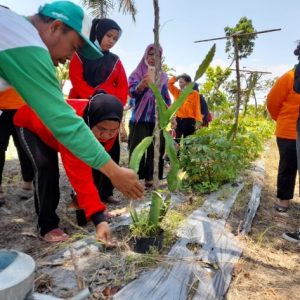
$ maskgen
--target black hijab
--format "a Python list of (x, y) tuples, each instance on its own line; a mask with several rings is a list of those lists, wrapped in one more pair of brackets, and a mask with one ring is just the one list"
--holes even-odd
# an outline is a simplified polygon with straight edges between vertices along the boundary
[(116, 121), (121, 122), (123, 115), (123, 107), (120, 101), (117, 97), (103, 93), (93, 95), (84, 111), (83, 118), (86, 124), (91, 128), (92, 128), (98, 123), (105, 120), (112, 120)]
[[(83, 64), (83, 75), (85, 80), (90, 86), (95, 87), (106, 81), (109, 76), (113, 70), (115, 65), (118, 60), (118, 56), (108, 51), (102, 51), (104, 56), (100, 59), (94, 60), (85, 59), (84, 57), (80, 56)], [(90, 36), (90, 40), (93, 42), (97, 40), (100, 45), (104, 36), (109, 30), (114, 29), (118, 31), (120, 36), (122, 31), (118, 24), (114, 21), (110, 19), (105, 18), (101, 19), (94, 19), (92, 25)]]

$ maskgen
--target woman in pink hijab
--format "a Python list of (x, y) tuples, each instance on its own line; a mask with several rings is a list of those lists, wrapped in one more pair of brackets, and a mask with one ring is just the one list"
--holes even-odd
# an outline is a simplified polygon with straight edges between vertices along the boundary
[[(143, 57), (136, 68), (129, 77), (129, 93), (133, 105), (132, 110), (132, 115), (129, 124), (130, 131), (129, 138), (129, 147), (130, 155), (138, 144), (147, 136), (152, 136), (155, 124), (155, 99), (154, 95), (149, 87), (149, 82), (154, 82), (155, 66), (155, 44), (149, 44), (146, 49)], [(139, 171), (139, 179), (145, 179), (145, 187), (151, 187), (153, 183), (154, 151), (153, 145), (151, 145), (141, 160)], [(160, 90), (167, 107), (172, 103), (168, 92), (167, 82), (168, 84), (168, 75), (160, 69)], [(163, 139), (161, 139), (161, 144), (159, 166), (159, 178), (162, 178), (163, 174), (163, 162), (164, 146)], [(162, 57), (162, 48), (159, 46), (160, 57)]]

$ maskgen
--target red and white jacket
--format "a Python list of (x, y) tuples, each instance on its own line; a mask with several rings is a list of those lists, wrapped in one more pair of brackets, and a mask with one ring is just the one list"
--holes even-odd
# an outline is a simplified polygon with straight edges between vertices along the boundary
[[(16, 126), (25, 128), (31, 131), (40, 137), (43, 142), (53, 149), (60, 153), (63, 165), (70, 182), (76, 193), (79, 207), (85, 211), (86, 218), (89, 219), (94, 214), (98, 212), (102, 212), (107, 208), (101, 200), (97, 189), (93, 182), (92, 168), (72, 154), (67, 148), (57, 141), (52, 134), (35, 113), (27, 104), (17, 111), (14, 118), (14, 123)], [(88, 103), (88, 100), (84, 99), (71, 99), (66, 101), (75, 110), (77, 115), (82, 117), (84, 110)], [(113, 138), (102, 144), (107, 152), (112, 148), (115, 138)], [(74, 135), (77, 133), (74, 130)]]
[(83, 74), (83, 67), (82, 62), (80, 58), (76, 52), (72, 58), (70, 62), (69, 71), (69, 76), (73, 87), (71, 89), (69, 94), (69, 98), (80, 98), (84, 99), (88, 98), (93, 95), (95, 91), (99, 90), (103, 90), (107, 93), (116, 96), (120, 100), (123, 105), (126, 105), (128, 96), (128, 83), (126, 73), (124, 68), (119, 58), (115, 65), (113, 70), (107, 80), (96, 87), (95, 88), (89, 85), (85, 80)]

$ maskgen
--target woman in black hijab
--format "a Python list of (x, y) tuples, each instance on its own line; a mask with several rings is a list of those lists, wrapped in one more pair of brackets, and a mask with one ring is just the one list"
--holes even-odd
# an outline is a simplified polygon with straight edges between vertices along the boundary
[[(68, 236), (63, 230), (59, 228), (59, 218), (56, 212), (60, 197), (59, 182), (59, 168), (58, 153), (60, 153), (63, 165), (70, 182), (75, 192), (79, 208), (82, 209), (87, 220), (92, 220), (96, 227), (96, 236), (103, 240), (110, 241), (110, 231), (106, 219), (105, 211), (106, 207), (101, 198), (99, 191), (99, 187), (94, 184), (93, 169), (80, 160), (55, 139), (55, 138), (34, 112), (26, 105), (17, 111), (14, 120), (21, 143), (28, 156), (31, 160), (35, 175), (35, 206), (38, 217), (38, 226), (41, 239), (48, 242), (61, 242), (67, 240)], [(110, 150), (114, 143), (115, 138), (118, 134), (123, 114), (123, 106), (116, 97), (105, 94), (97, 94), (89, 100), (67, 100), (68, 104), (73, 107), (77, 115), (82, 117), (95, 136), (103, 145), (107, 152)], [(74, 128), (74, 136), (76, 133), (76, 128)]]
[(120, 37), (122, 30), (116, 22), (110, 19), (95, 19), (94, 18), (90, 36), (90, 40), (96, 44), (99, 47), (103, 54), (102, 58), (94, 60), (85, 59), (77, 53), (75, 53), (71, 60), (70, 65), (69, 74), (72, 85), (69, 96), (70, 99), (75, 98), (84, 98), (88, 99), (92, 95), (98, 90), (102, 90), (109, 94), (116, 96), (124, 106), (127, 103), (128, 87), (127, 77), (119, 56), (109, 51), (116, 43)]
[[(69, 94), (69, 98), (84, 98), (88, 99), (96, 90), (102, 90), (109, 94), (116, 96), (124, 106), (127, 102), (128, 86), (127, 77), (123, 66), (118, 56), (110, 52), (110, 50), (117, 42), (121, 34), (122, 30), (116, 22), (110, 19), (104, 19), (95, 19), (94, 18), (90, 36), (90, 40), (96, 44), (100, 48), (103, 53), (103, 57), (96, 60), (88, 60), (76, 53), (74, 55), (71, 60), (70, 65), (69, 75), (73, 86)], [(95, 172), (95, 177), (98, 182), (97, 185), (101, 186), (101, 196), (104, 202), (115, 203), (119, 203), (113, 197), (113, 186), (110, 181), (106, 176), (100, 176), (99, 173)], [(111, 158), (117, 163), (119, 163), (120, 157), (120, 150), (119, 137), (118, 135), (110, 152)]]

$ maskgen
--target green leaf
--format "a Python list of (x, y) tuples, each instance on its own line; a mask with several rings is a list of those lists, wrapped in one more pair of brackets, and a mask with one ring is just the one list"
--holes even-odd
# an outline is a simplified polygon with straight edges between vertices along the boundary
[(156, 229), (159, 225), (160, 215), (161, 208), (163, 204), (163, 200), (161, 194), (155, 191), (153, 191), (152, 194), (152, 198), (150, 210), (149, 215), (149, 224), (150, 226), (154, 226)]
[(135, 224), (139, 222), (139, 218), (137, 213), (135, 209), (131, 209), (133, 210), (130, 210), (130, 214), (132, 219), (133, 224)]
[[(159, 117), (159, 124), (161, 129), (166, 128), (171, 119), (182, 105), (187, 97), (191, 92), (193, 90), (194, 82), (192, 82), (187, 86), (177, 99), (173, 103), (169, 108), (167, 108), (158, 88), (154, 84), (150, 84), (150, 87), (154, 94), (157, 101)], [(215, 44), (214, 44), (199, 67), (196, 73), (194, 81), (199, 79), (205, 72), (207, 68), (211, 62), (214, 56), (216, 48)]]
[(177, 153), (174, 142), (173, 138), (169, 132), (165, 130), (163, 130), (163, 135), (165, 139), (165, 150), (170, 160), (170, 162), (171, 166), (177, 164), (179, 167), (179, 161), (177, 157)]
[(216, 44), (214, 44), (211, 48), (203, 61), (198, 68), (195, 75), (194, 82), (198, 80), (203, 75), (210, 64), (215, 54), (216, 48)]
[(154, 136), (149, 136), (145, 138), (137, 145), (132, 153), (130, 160), (129, 167), (130, 168), (134, 170), (137, 173), (139, 169), (140, 162), (145, 152), (150, 145), (153, 141)]
[(184, 90), (177, 99), (177, 100), (173, 102), (173, 104), (169, 107), (165, 113), (165, 118), (169, 121), (178, 110), (182, 105), (186, 99), (188, 95), (189, 94), (190, 94), (193, 88), (194, 83), (190, 83)]
[(168, 193), (165, 200), (163, 201), (160, 211), (159, 222), (161, 222), (167, 213), (171, 203), (171, 195), (172, 194)]
[(139, 221), (139, 217), (136, 210), (133, 206), (132, 201), (130, 204), (130, 213), (132, 220), (133, 224), (137, 224)]
[(174, 141), (170, 133), (165, 130), (163, 130), (163, 134), (165, 139), (165, 150), (170, 160), (170, 164), (171, 168), (167, 176), (167, 179), (168, 187), (170, 191), (174, 191), (179, 187), (180, 181), (178, 174), (180, 170), (179, 161), (177, 157), (177, 152), (175, 148)]
[(181, 182), (178, 177), (179, 167), (175, 166), (175, 167), (173, 166), (169, 172), (167, 176), (167, 180), (168, 186), (170, 191), (176, 191), (178, 189)]
[(229, 140), (232, 139), (234, 133), (236, 129), (236, 124), (233, 124), (229, 131), (227, 135), (227, 139)]
[(167, 118), (166, 114), (167, 108), (166, 104), (157, 86), (152, 83), (149, 84), (149, 85), (156, 99), (157, 106), (158, 108), (159, 122), (160, 128), (164, 128), (168, 125), (169, 121)]

